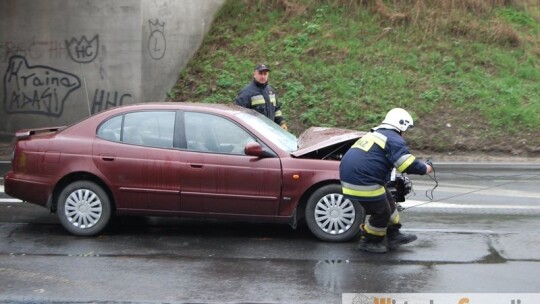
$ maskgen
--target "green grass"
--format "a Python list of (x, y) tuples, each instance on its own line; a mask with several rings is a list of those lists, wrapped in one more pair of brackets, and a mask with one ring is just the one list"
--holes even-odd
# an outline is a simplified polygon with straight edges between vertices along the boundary
[[(405, 12), (410, 18), (397, 24), (376, 5), (364, 5), (351, 1), (266, 0), (256, 1), (229, 0), (219, 13), (201, 48), (180, 76), (171, 99), (178, 101), (195, 101), (213, 103), (231, 103), (240, 89), (251, 80), (252, 70), (257, 62), (268, 63), (272, 68), (270, 83), (277, 89), (286, 119), (292, 132), (298, 134), (312, 125), (365, 130), (380, 122), (391, 107), (405, 107), (417, 121), (417, 128), (407, 136), (414, 148), (444, 152), (457, 150), (510, 152), (538, 155), (540, 150), (540, 4), (530, 0), (513, 1), (508, 5), (487, 1), (480, 8), (464, 5), (443, 13), (438, 6), (443, 0), (424, 0), (424, 10), (413, 14), (414, 5), (403, 1), (400, 7), (392, 7), (393, 1), (382, 1), (391, 13)], [(450, 3), (477, 3), (464, 0)], [(462, 144), (463, 136), (468, 144)]]

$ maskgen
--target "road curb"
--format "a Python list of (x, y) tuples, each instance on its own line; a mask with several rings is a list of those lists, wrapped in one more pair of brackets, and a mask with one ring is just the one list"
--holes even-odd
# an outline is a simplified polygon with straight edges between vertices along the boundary
[(434, 162), (434, 167), (439, 170), (448, 169), (455, 169), (459, 168), (461, 170), (482, 170), (486, 171), (493, 170), (506, 170), (511, 171), (515, 170), (524, 171), (540, 171), (540, 163), (514, 163), (506, 162), (502, 163), (498, 162), (440, 162)]
[(11, 162), (9, 161), (0, 161), (0, 178), (3, 178), (4, 174), (6, 173), (10, 170), (11, 166)]

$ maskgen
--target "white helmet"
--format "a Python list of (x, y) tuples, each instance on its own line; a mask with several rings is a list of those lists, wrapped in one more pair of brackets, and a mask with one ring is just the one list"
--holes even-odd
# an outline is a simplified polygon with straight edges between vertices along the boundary
[(406, 131), (410, 128), (414, 127), (413, 117), (405, 110), (401, 108), (394, 108), (389, 111), (386, 116), (382, 123), (383, 124), (389, 125), (403, 132)]

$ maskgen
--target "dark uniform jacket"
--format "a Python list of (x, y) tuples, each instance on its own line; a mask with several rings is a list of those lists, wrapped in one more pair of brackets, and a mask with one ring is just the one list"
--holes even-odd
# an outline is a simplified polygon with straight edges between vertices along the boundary
[(281, 110), (280, 109), (281, 105), (277, 100), (277, 96), (275, 91), (269, 84), (261, 84), (254, 80), (250, 84), (243, 88), (234, 103), (243, 107), (253, 109), (269, 118), (280, 125), (284, 122)]
[(426, 173), (426, 167), (424, 163), (417, 160), (409, 151), (404, 140), (397, 130), (390, 129), (381, 129), (372, 130), (357, 141), (346, 153), (342, 159), (340, 165), (340, 177), (344, 196), (364, 201), (373, 201), (385, 198), (385, 191), (384, 186), (388, 180), (391, 172), (394, 167), (400, 172), (422, 175)]

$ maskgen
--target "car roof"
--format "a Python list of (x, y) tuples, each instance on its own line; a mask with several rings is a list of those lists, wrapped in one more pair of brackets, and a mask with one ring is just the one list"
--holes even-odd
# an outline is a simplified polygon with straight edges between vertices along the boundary
[(124, 110), (132, 108), (135, 109), (157, 109), (161, 108), (174, 109), (188, 109), (186, 108), (195, 109), (217, 109), (221, 111), (226, 111), (242, 109), (242, 108), (234, 104), (214, 103), (188, 102), (146, 102), (144, 103), (139, 103), (121, 106), (114, 108), (115, 109), (124, 109)]
[(252, 110), (238, 106), (232, 103), (226, 104), (194, 103), (186, 102), (150, 102), (146, 103), (142, 103), (123, 105), (112, 108), (96, 113), (91, 116), (75, 122), (64, 129), (64, 131), (73, 130), (73, 128), (87, 127), (96, 123), (101, 123), (102, 120), (116, 115), (135, 111), (158, 110), (169, 110), (198, 111), (232, 117), (241, 112), (248, 112)]
[(247, 109), (241, 107), (231, 103), (225, 104), (202, 103), (182, 102), (150, 102), (146, 103), (140, 103), (116, 107), (103, 112), (102, 113), (133, 111), (138, 110), (154, 110), (159, 109), (182, 110), (202, 110), (210, 112), (226, 112), (230, 114), (241, 111), (247, 111)]

